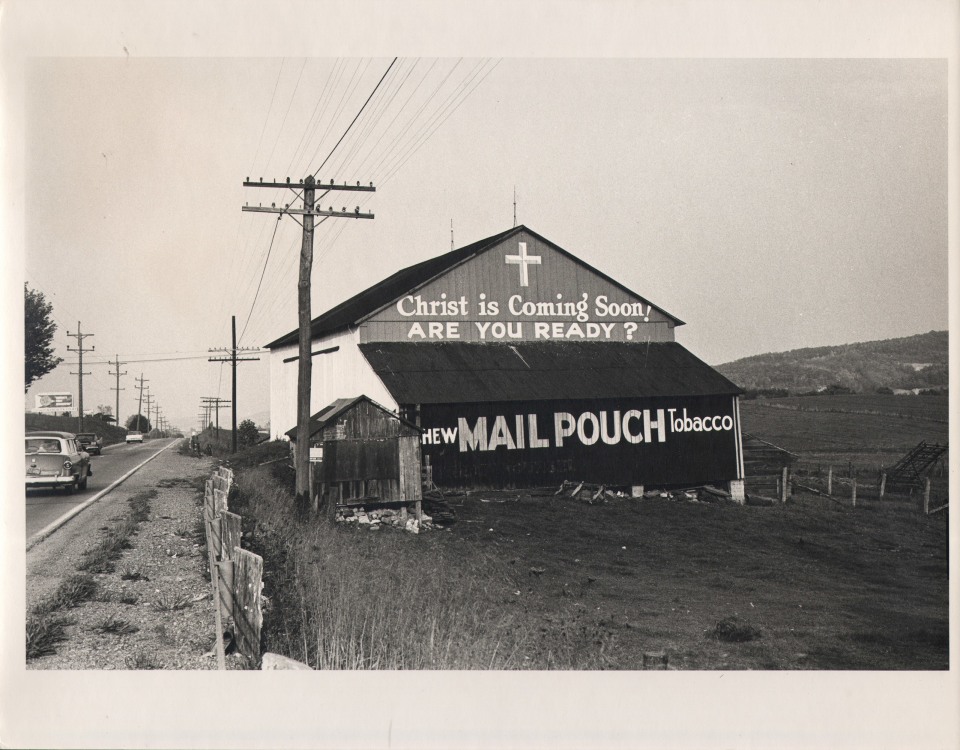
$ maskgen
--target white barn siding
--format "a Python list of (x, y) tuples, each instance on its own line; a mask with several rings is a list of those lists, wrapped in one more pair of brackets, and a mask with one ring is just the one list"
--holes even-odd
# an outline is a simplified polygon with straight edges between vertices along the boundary
[[(312, 342), (313, 351), (339, 346), (339, 351), (313, 357), (310, 414), (316, 413), (336, 399), (365, 395), (389, 409), (396, 410), (398, 406), (379, 378), (358, 349), (359, 333), (358, 329), (349, 329)], [(271, 350), (270, 363), (271, 392), (270, 405), (270, 423), (274, 438), (283, 438), (284, 433), (296, 425), (298, 361), (283, 363), (284, 359), (298, 355), (298, 343)]]

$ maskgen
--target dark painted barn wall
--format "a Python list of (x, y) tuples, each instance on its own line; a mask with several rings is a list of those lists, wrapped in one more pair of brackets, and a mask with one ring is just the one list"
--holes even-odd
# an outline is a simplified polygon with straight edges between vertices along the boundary
[(430, 458), (435, 484), (450, 487), (465, 486), (520, 487), (559, 485), (563, 480), (595, 482), (610, 485), (641, 485), (661, 487), (693, 486), (739, 479), (738, 431), (735, 398), (728, 396), (645, 398), (521, 403), (513, 402), (478, 404), (426, 404), (421, 407), (422, 452)]

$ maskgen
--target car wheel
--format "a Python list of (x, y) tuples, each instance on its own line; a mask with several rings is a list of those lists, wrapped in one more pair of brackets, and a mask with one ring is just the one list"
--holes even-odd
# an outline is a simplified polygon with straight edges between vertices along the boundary
[(70, 485), (65, 485), (64, 488), (65, 494), (69, 495), (73, 494), (76, 488), (76, 484), (68, 484)]

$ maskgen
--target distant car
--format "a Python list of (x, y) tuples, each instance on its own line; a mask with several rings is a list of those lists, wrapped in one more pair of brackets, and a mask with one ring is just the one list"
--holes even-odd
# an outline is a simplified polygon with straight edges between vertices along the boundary
[(89, 454), (82, 447), (73, 433), (54, 431), (30, 432), (25, 435), (25, 480), (27, 489), (57, 487), (62, 487), (70, 494), (76, 489), (86, 489), (88, 477), (92, 475)]
[(94, 433), (77, 433), (76, 438), (84, 450), (91, 454), (101, 455), (103, 442), (102, 437)]
[(142, 443), (144, 439), (143, 433), (139, 431), (131, 431), (127, 433), (125, 440), (127, 443), (137, 442)]

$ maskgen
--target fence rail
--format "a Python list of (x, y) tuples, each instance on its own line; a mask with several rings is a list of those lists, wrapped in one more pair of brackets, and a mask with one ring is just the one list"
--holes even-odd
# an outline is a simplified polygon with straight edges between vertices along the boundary
[[(915, 502), (926, 514), (936, 513), (948, 507), (949, 499), (940, 480), (933, 484), (929, 475), (922, 479), (919, 484), (903, 485), (892, 481), (883, 467), (876, 471), (855, 471), (848, 463), (846, 475), (835, 472), (833, 466), (818, 466), (784, 468), (781, 475), (776, 477), (747, 477), (747, 490), (755, 492), (766, 491), (782, 502), (786, 502), (796, 492), (805, 492), (828, 498), (839, 503), (848, 503), (854, 507), (867, 501)], [(932, 507), (942, 499), (944, 504)]]

